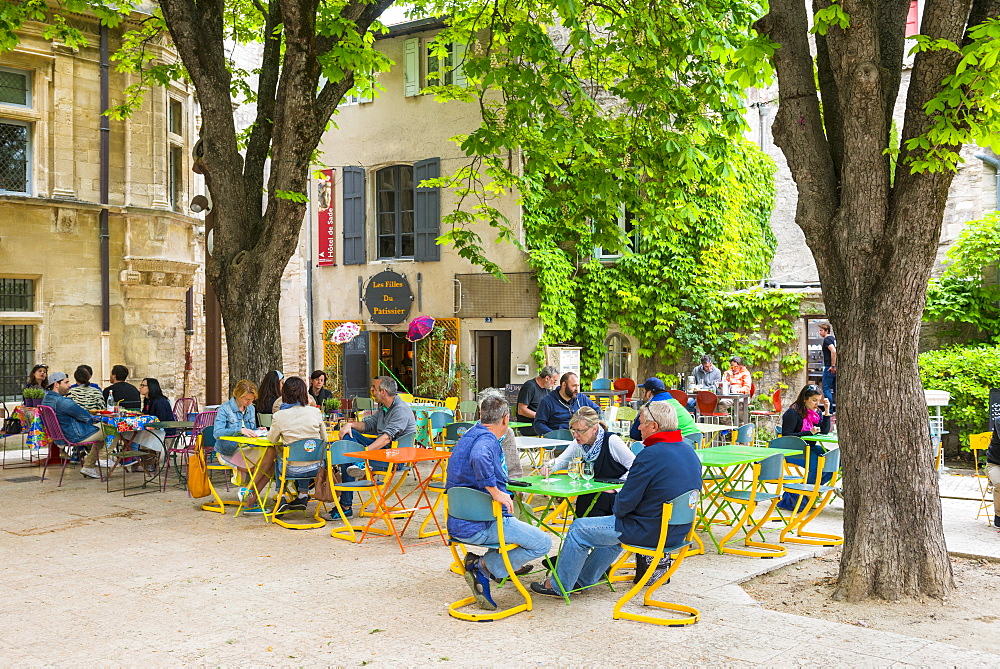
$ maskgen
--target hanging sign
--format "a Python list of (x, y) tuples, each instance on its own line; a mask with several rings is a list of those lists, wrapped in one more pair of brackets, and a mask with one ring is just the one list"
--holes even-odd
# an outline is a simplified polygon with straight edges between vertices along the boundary
[(335, 243), (335, 214), (333, 204), (333, 169), (320, 170), (321, 177), (317, 181), (317, 205), (318, 227), (317, 266), (336, 266)]
[(398, 324), (406, 320), (412, 304), (413, 296), (409, 283), (405, 277), (393, 271), (384, 271), (372, 277), (366, 287), (364, 301), (373, 322), (384, 325), (393, 325)]

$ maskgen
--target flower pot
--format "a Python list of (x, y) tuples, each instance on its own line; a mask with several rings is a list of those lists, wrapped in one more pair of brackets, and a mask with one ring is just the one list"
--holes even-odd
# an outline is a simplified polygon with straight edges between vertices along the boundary
[(37, 407), (42, 405), (43, 398), (23, 398), (23, 405), (29, 407)]

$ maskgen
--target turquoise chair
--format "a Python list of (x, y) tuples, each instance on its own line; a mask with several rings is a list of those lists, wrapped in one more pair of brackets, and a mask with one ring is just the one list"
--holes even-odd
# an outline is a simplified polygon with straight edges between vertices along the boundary
[(436, 436), (442, 436), (445, 426), (453, 421), (453, 415), (447, 412), (440, 411), (431, 413), (429, 420), (429, 436), (431, 444), (435, 445)]
[(594, 391), (607, 391), (612, 389), (612, 380), (605, 378), (598, 378), (593, 381), (591, 388)]
[(630, 447), (634, 455), (638, 455), (643, 449), (645, 447), (642, 441), (633, 441)]
[(442, 445), (447, 446), (453, 446), (467, 430), (475, 425), (475, 423), (469, 422), (453, 422), (444, 426), (444, 436)]
[[(722, 497), (726, 502), (743, 506), (743, 513), (739, 515), (731, 530), (720, 540), (721, 552), (768, 559), (783, 556), (787, 553), (787, 549), (780, 545), (756, 540), (752, 538), (770, 520), (781, 497), (783, 477), (784, 454), (776, 453), (754, 464), (752, 479), (747, 488), (723, 490)], [(744, 544), (749, 548), (730, 547), (726, 544), (743, 528), (745, 532)], [(754, 522), (754, 512), (763, 502), (769, 505), (763, 514)], [(774, 493), (767, 490), (769, 485), (776, 486)]]
[[(325, 466), (327, 447), (327, 443), (325, 438), (304, 439), (293, 442), (282, 447), (280, 459), (276, 463), (276, 477), (278, 481), (278, 490), (274, 507), (269, 515), (275, 524), (290, 529), (313, 529), (325, 526), (326, 522), (319, 514), (324, 505), (320, 503), (315, 504), (312, 519), (304, 523), (290, 523), (283, 517), (287, 514), (278, 514), (278, 509), (283, 501), (290, 480), (295, 480), (297, 489), (300, 494), (309, 490), (309, 480), (315, 477), (293, 479), (287, 478), (287, 462), (304, 462), (317, 464), (317, 474), (320, 467)], [(303, 516), (308, 517), (308, 510), (302, 510)]]
[[(804, 529), (825, 507), (833, 496), (840, 466), (840, 449), (835, 449), (817, 456), (816, 475), (813, 482), (787, 484), (784, 490), (801, 495), (791, 518), (781, 533), (779, 541), (786, 542), (830, 547), (843, 544), (843, 536), (809, 532)], [(829, 483), (824, 485), (820, 482), (829, 474)]]
[(752, 423), (748, 423), (739, 427), (734, 434), (733, 443), (744, 445), (753, 445), (753, 438), (755, 430), (755, 425)]

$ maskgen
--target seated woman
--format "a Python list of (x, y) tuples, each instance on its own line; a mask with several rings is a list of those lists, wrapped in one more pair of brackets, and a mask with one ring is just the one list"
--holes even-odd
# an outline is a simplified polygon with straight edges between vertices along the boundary
[(100, 389), (93, 387), (90, 382), (92, 375), (87, 366), (81, 364), (75, 371), (73, 375), (77, 385), (71, 388), (68, 396), (79, 405), (83, 408), (93, 413), (106, 409), (106, 402)]
[[(139, 387), (139, 394), (143, 397), (142, 414), (156, 416), (159, 421), (174, 421), (175, 419), (170, 402), (164, 395), (157, 379), (153, 378), (144, 378)], [(146, 429), (131, 433), (124, 433), (120, 435), (125, 439), (130, 440), (132, 445), (141, 447), (151, 451), (164, 452), (166, 436), (172, 436), (176, 434), (176, 430)], [(150, 462), (144, 462), (148, 471), (152, 466)]]
[(33, 367), (24, 386), (24, 389), (35, 388), (46, 390), (50, 384), (48, 381), (48, 369), (47, 365), (41, 364), (36, 364)]
[[(543, 467), (539, 472), (547, 476), (550, 471), (558, 471), (565, 468), (575, 459), (579, 457), (584, 461), (593, 464), (594, 479), (616, 479), (625, 481), (635, 456), (631, 450), (619, 436), (609, 431), (595, 410), (589, 407), (582, 407), (570, 418), (569, 425), (575, 439), (549, 467)], [(596, 494), (585, 494), (577, 497), (576, 512), (578, 517), (612, 516), (615, 497), (613, 490)]]
[[(828, 433), (830, 428), (830, 412), (829, 401), (816, 386), (807, 385), (800, 392), (797, 398), (783, 414), (781, 435), (800, 437), (807, 440), (809, 436)], [(807, 482), (812, 484), (815, 480), (815, 469), (818, 454), (815, 447), (815, 442), (810, 442), (810, 461), (808, 467), (809, 475)], [(793, 510), (799, 495), (786, 492), (777, 507), (786, 510)], [(805, 456), (785, 458), (787, 462), (806, 468)], [(830, 475), (826, 474), (823, 479), (829, 480)]]
[(248, 380), (240, 380), (233, 389), (232, 398), (218, 407), (214, 425), (214, 434), (216, 441), (214, 450), (222, 462), (239, 470), (244, 479), (249, 478), (249, 472), (256, 468), (258, 473), (252, 486), (241, 488), (242, 514), (263, 514), (256, 497), (256, 490), (262, 490), (269, 480), (275, 456), (273, 448), (249, 449), (245, 457), (239, 443), (222, 437), (242, 436), (252, 438), (257, 437), (256, 413), (253, 403), (258, 394), (257, 385)]
[[(316, 439), (324, 448), (326, 444), (326, 431), (321, 411), (316, 406), (309, 406), (307, 385), (300, 377), (288, 377), (283, 385), (281, 410), (275, 413), (266, 439), (275, 444), (287, 444), (304, 439)], [(307, 492), (311, 480), (315, 478), (323, 462), (301, 462), (293, 461), (283, 462), (279, 458), (276, 469), (276, 477), (286, 466), (285, 477), (295, 481), (298, 496), (295, 500), (282, 503), (278, 510), (279, 514), (289, 511), (306, 509), (309, 499)]]

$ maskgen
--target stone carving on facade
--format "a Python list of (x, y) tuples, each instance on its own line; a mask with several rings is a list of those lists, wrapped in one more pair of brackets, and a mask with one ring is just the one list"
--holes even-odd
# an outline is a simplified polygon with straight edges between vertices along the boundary
[(127, 267), (120, 272), (120, 282), (125, 286), (145, 286), (168, 287), (184, 289), (193, 286), (195, 273), (198, 268), (198, 264), (179, 261), (155, 258), (135, 257), (128, 256), (123, 259)]

